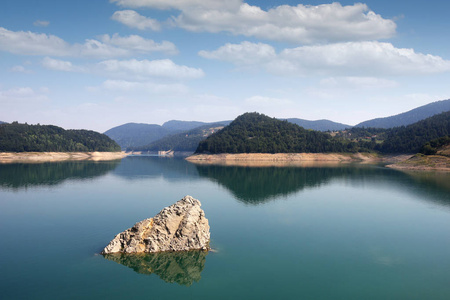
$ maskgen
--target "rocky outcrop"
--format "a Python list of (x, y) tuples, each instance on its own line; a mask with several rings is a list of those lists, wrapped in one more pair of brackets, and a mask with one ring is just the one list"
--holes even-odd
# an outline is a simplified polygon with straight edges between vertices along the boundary
[(205, 216), (204, 211), (200, 208), (201, 204), (199, 200), (195, 199), (190, 196), (186, 196), (174, 204), (165, 208), (157, 214), (154, 218), (150, 218), (137, 223), (132, 227), (117, 235), (103, 250), (102, 254), (116, 253), (118, 252), (129, 253), (152, 252), (200, 250), (209, 250), (210, 233), (208, 221)]

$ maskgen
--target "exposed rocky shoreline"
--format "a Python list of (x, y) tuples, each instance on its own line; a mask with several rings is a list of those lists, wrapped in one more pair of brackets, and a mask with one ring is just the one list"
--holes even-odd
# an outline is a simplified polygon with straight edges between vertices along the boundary
[(393, 169), (406, 170), (429, 171), (441, 171), (450, 172), (450, 157), (439, 155), (425, 155), (417, 154), (406, 160), (393, 164), (386, 166)]
[(30, 163), (55, 162), (66, 161), (80, 161), (84, 160), (91, 161), (105, 161), (121, 159), (130, 154), (123, 152), (18, 152), (14, 153), (8, 152), (4, 152), (0, 154), (0, 163), (15, 163), (19, 162)]
[(393, 163), (407, 159), (412, 155), (382, 156), (372, 153), (278, 153), (274, 154), (264, 153), (244, 153), (242, 154), (197, 154), (187, 157), (186, 160), (198, 164), (211, 164), (234, 165), (243, 165), (266, 166), (274, 165), (279, 166), (288, 166), (297, 165), (301, 166), (310, 165), (330, 165), (344, 163)]

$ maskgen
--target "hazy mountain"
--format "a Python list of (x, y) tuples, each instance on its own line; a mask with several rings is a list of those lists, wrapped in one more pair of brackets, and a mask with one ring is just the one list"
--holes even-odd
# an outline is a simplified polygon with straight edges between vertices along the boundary
[(3, 124), (7, 122), (0, 121), (0, 124)]
[(353, 127), (352, 126), (323, 119), (323, 120), (310, 121), (308, 120), (294, 118), (290, 118), (285, 120), (289, 121), (288, 122), (296, 124), (306, 129), (310, 129), (320, 131), (334, 131), (343, 130), (349, 128)]
[(175, 120), (171, 120), (166, 122), (161, 126), (171, 131), (185, 131), (208, 124), (208, 123), (197, 121), (183, 121)]
[[(208, 126), (217, 123), (209, 123), (194, 121), (184, 121), (172, 120), (164, 123), (162, 126), (156, 124), (128, 123), (112, 128), (105, 132), (105, 134), (114, 140), (120, 145), (122, 149), (135, 148), (148, 145), (167, 136), (184, 132), (203, 126)], [(231, 121), (216, 122), (224, 125), (222, 126), (228, 125)]]
[(414, 109), (407, 112), (392, 116), (383, 118), (378, 118), (366, 121), (355, 125), (355, 127), (363, 127), (386, 128), (391, 128), (401, 126), (406, 126), (417, 122), (432, 116), (443, 112), (450, 111), (450, 100), (442, 100), (425, 105)]
[(126, 149), (128, 147), (134, 147), (146, 145), (163, 137), (172, 133), (172, 131), (159, 125), (153, 124), (128, 123), (110, 129), (104, 133), (119, 144), (122, 149)]
[(229, 124), (229, 121), (221, 123), (215, 123), (203, 125), (187, 131), (166, 136), (145, 146), (130, 148), (127, 150), (141, 151), (145, 152), (149, 151), (153, 152), (160, 151), (167, 151), (169, 150), (187, 152), (193, 152), (197, 149), (199, 142), (205, 139), (212, 134), (220, 130), (225, 126)]

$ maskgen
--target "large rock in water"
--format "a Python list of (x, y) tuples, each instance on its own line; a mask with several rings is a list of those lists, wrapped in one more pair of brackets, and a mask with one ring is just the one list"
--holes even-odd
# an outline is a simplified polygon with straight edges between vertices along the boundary
[(195, 199), (190, 196), (186, 196), (174, 204), (161, 210), (154, 218), (150, 218), (137, 223), (132, 227), (117, 235), (103, 250), (102, 254), (116, 253), (119, 252), (128, 253), (151, 252), (200, 250), (209, 250), (210, 233), (208, 221), (205, 217), (204, 211), (200, 208), (201, 204), (199, 200)]

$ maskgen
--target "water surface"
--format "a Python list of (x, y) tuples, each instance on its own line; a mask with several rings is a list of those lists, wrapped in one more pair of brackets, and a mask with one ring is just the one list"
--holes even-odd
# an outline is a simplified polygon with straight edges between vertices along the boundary
[[(78, 162), (0, 165), (0, 227), (2, 231), (0, 265), (0, 299), (131, 299), (139, 298), (172, 299), (179, 298), (196, 299), (450, 299), (450, 175), (443, 173), (406, 173), (377, 166), (340, 165), (332, 167), (263, 167), (197, 166), (180, 159), (149, 157), (129, 157), (117, 162)], [(213, 252), (202, 254), (196, 253), (102, 257), (98, 253), (118, 233), (151, 216), (186, 195), (199, 199), (210, 223)]]

